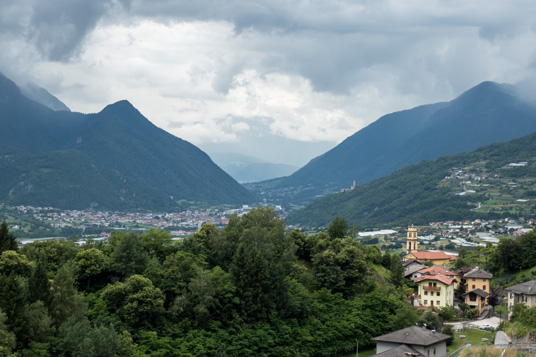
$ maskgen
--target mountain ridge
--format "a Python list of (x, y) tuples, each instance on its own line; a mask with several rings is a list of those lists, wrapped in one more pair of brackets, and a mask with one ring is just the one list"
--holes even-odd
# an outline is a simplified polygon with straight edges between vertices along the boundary
[(319, 195), (336, 192), (345, 187), (349, 187), (354, 180), (360, 185), (393, 172), (401, 168), (424, 160), (435, 159), (440, 156), (475, 150), (476, 148), (496, 142), (504, 142), (527, 134), (536, 130), (536, 108), (531, 104), (521, 99), (513, 86), (491, 82), (483, 82), (450, 101), (420, 106), (414, 108), (385, 115), (349, 137), (331, 150), (317, 157), (288, 177), (279, 178), (247, 186), (253, 191), (268, 196), (273, 200), (283, 202), (290, 197), (300, 204), (306, 204)]
[(177, 137), (154, 125), (129, 102), (124, 100), (108, 105), (98, 113), (92, 114), (75, 113), (64, 111), (56, 112), (24, 96), (19, 88), (5, 76), (0, 76), (0, 125), (5, 129), (0, 132), (0, 141), (3, 146), (11, 146), (35, 155), (53, 151), (77, 150), (85, 154), (97, 165), (120, 174), (123, 178), (133, 180), (139, 184), (158, 191), (177, 200), (199, 201), (214, 203), (249, 203), (254, 200), (254, 196), (222, 170), (202, 151), (191, 143)]

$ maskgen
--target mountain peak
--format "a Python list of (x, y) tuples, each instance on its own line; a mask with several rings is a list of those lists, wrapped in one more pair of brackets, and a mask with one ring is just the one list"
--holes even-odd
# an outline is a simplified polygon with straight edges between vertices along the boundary
[(514, 86), (507, 84), (502, 84), (490, 81), (485, 81), (468, 90), (463, 93), (457, 98), (453, 101), (464, 102), (470, 102), (479, 101), (485, 99), (492, 102), (496, 100), (498, 96), (518, 97)]

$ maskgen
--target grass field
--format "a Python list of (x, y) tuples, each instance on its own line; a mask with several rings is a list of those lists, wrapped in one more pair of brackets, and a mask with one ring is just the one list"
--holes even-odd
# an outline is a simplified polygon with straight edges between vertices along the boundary
[[(464, 332), (454, 334), (454, 340), (452, 345), (447, 347), (447, 354), (450, 354), (455, 351), (459, 348), (471, 342), (474, 346), (482, 344), (481, 339), (486, 338), (490, 340), (490, 343), (493, 343), (492, 338), (492, 332), (478, 329), (467, 328)], [(461, 339), (460, 336), (461, 335), (465, 336), (465, 338)]]

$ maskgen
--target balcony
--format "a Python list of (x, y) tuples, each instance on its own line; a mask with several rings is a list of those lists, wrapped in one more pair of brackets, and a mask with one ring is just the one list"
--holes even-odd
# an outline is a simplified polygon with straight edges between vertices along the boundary
[(441, 291), (441, 287), (425, 286), (423, 286), (423, 290), (430, 291)]

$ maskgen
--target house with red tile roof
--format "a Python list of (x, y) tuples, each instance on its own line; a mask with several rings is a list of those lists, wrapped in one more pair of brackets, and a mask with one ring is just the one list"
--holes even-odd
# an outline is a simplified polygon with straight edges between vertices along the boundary
[(444, 275), (424, 275), (413, 280), (418, 284), (418, 289), (419, 305), (425, 307), (436, 307), (453, 306), (454, 302), (454, 287), (456, 279), (448, 277)]

